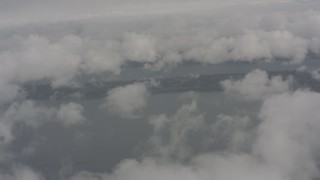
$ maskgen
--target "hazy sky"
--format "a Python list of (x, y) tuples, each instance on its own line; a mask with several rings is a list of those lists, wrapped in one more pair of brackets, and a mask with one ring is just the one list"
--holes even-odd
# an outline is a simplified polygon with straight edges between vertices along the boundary
[(298, 9), (302, 6), (307, 6), (310, 8), (316, 8), (319, 3), (315, 0), (248, 0), (201, 0), (197, 1), (185, 0), (175, 0), (171, 1), (167, 0), (162, 1), (148, 0), (122, 0), (118, 1), (114, 0), (94, 0), (90, 1), (82, 0), (58, 0), (54, 1), (46, 0), (2, 0), (0, 9), (1, 19), (2, 22), (8, 22), (43, 21), (67, 20), (87, 18), (94, 16), (104, 17), (141, 15), (152, 14), (160, 14), (189, 12), (195, 10), (205, 10), (214, 11), (217, 9), (226, 8), (232, 6), (247, 6), (246, 9), (255, 8), (258, 6), (285, 7), (289, 10), (292, 10), (292, 6)]

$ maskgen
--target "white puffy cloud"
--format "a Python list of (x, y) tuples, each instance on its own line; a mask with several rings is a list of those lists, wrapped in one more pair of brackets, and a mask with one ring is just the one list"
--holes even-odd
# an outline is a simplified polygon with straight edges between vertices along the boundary
[(263, 99), (274, 94), (277, 94), (289, 91), (292, 80), (290, 79), (285, 80), (280, 76), (276, 76), (269, 78), (267, 72), (257, 69), (247, 74), (243, 79), (239, 80), (225, 80), (221, 82), (221, 84), (225, 92), (229, 94), (234, 94), (238, 95), (243, 98), (250, 100), (256, 100)]
[(111, 48), (112, 47), (113, 47), (115, 43), (118, 47), (118, 42), (109, 42), (102, 46), (104, 47), (99, 47), (95, 48), (98, 50), (90, 50), (84, 55), (83, 64), (81, 64), (81, 70), (90, 74), (93, 74), (103, 72), (111, 72), (117, 74), (119, 74), (121, 70), (121, 66), (124, 64), (124, 60), (116, 51)]
[(156, 57), (155, 46), (155, 40), (149, 35), (137, 34), (131, 33), (129, 34), (125, 34), (124, 37), (124, 42), (122, 45), (122, 50), (126, 59), (139, 62), (150, 62), (155, 61)]
[(276, 58), (285, 58), (290, 60), (295, 63), (299, 63), (303, 61), (307, 55), (308, 49), (308, 45), (307, 41), (301, 38), (295, 36), (291, 33), (287, 31), (273, 31), (269, 32), (259, 31), (251, 31), (239, 36), (227, 38), (223, 37), (213, 41), (210, 45), (202, 47), (196, 47), (192, 48), (188, 53), (187, 51), (186, 57), (191, 59), (195, 59), (199, 61), (203, 61), (209, 63), (218, 63), (228, 61), (244, 61), (265, 60), (269, 61)]
[(319, 112), (317, 108), (320, 104), (320, 97), (319, 93), (298, 91), (294, 93), (288, 93), (276, 96), (266, 100), (261, 109), (260, 116), (263, 121), (259, 126), (258, 131), (258, 137), (254, 145), (254, 151), (259, 156), (270, 166), (281, 172), (287, 172), (290, 179), (311, 179), (319, 175), (317, 164), (317, 158), (320, 145), (316, 139), (319, 135), (320, 122), (319, 119)]
[(8, 51), (0, 52), (1, 76), (10, 82), (24, 82), (48, 79), (52, 81), (52, 86), (57, 87), (63, 85), (68, 85), (77, 72), (81, 60), (79, 48), (82, 42), (81, 39), (75, 36), (65, 36), (55, 43), (51, 43), (47, 38), (34, 35), (29, 37), (18, 46)]
[(109, 91), (107, 96), (105, 105), (109, 110), (109, 111), (117, 114), (123, 117), (129, 118), (133, 118), (137, 117), (142, 110), (146, 107), (147, 99), (147, 98), (149, 94), (147, 87), (142, 83), (136, 83), (124, 86), (115, 88)]
[[(122, 41), (110, 39), (105, 42), (97, 42), (93, 40), (89, 40), (73, 35), (67, 35), (53, 41), (43, 36), (33, 35), (29, 36), (17, 44), (15, 48), (10, 48), (5, 51), (0, 51), (0, 74), (3, 80), (0, 81), (6, 86), (1, 88), (0, 92), (7, 93), (0, 97), (13, 97), (18, 89), (16, 84), (34, 81), (45, 80), (49, 80), (54, 88), (61, 86), (67, 86), (73, 83), (74, 77), (82, 73), (87, 74), (93, 74), (103, 72), (119, 73), (126, 60), (142, 62), (149, 62), (155, 60), (155, 51), (153, 46), (154, 42), (146, 35), (132, 34), (125, 35)], [(10, 95), (8, 89), (12, 90)]]
[(85, 119), (83, 115), (83, 113), (84, 109), (82, 105), (75, 103), (72, 102), (67, 104), (62, 104), (59, 108), (57, 112), (57, 118), (61, 121), (63, 125), (68, 126), (72, 125), (79, 124), (83, 123)]

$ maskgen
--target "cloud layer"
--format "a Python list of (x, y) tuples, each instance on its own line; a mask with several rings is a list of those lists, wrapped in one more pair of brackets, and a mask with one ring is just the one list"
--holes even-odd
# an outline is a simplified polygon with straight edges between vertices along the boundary
[[(44, 80), (50, 81), (53, 87), (69, 85), (79, 76), (106, 72), (119, 74), (128, 62), (142, 63), (146, 69), (157, 70), (165, 70), (169, 67), (174, 67), (182, 63), (193, 61), (208, 64), (213, 64), (229, 62), (257, 62), (262, 61), (269, 62), (285, 60), (290, 63), (303, 63), (311, 54), (318, 55), (320, 51), (319, 30), (319, 18), (318, 11), (314, 8), (317, 3), (313, 1), (300, 2), (294, 1), (285, 2), (294, 10), (282, 11), (282, 5), (276, 1), (269, 3), (256, 2), (254, 6), (250, 0), (236, 3), (230, 0), (230, 6), (223, 6), (218, 0), (213, 7), (218, 9), (214, 11), (188, 11), (181, 15), (151, 16), (140, 18), (133, 16), (127, 16), (103, 18), (92, 17), (86, 20), (78, 20), (52, 23), (46, 22), (5, 27), (1, 28), (0, 38), (2, 39), (0, 46), (1, 83), (7, 84), (6, 88), (12, 89), (13, 94), (17, 90), (16, 83)], [(49, 2), (29, 1), (29, 6), (51, 6)], [(175, 4), (187, 4), (192, 2), (175, 1)], [(20, 2), (10, 3), (14, 7), (19, 6)], [(117, 2), (99, 2), (95, 3), (112, 4)], [(198, 3), (204, 5), (210, 2), (202, 1)], [(301, 10), (301, 5), (305, 5), (305, 9)], [(8, 92), (4, 88), (1, 92)], [(55, 2), (56, 5), (63, 2)], [(227, 12), (233, 12), (234, 16)]]
[[(259, 114), (261, 122), (257, 128), (256, 136), (251, 144), (252, 150), (248, 152), (234, 152), (218, 153), (212, 152), (193, 156), (186, 164), (173, 161), (169, 159), (163, 160), (153, 157), (147, 157), (140, 161), (131, 159), (121, 162), (111, 174), (95, 174), (84, 172), (75, 175), (72, 179), (97, 179), (114, 180), (139, 179), (143, 178), (152, 179), (181, 179), (200, 180), (215, 179), (220, 180), (231, 179), (268, 179), (285, 180), (312, 179), (319, 176), (316, 159), (320, 145), (317, 140), (319, 133), (319, 115), (317, 108), (320, 102), (320, 94), (306, 91), (298, 91), (293, 93), (285, 93), (268, 98), (264, 101)], [(188, 135), (184, 133), (179, 133), (179, 135), (173, 135), (173, 139), (180, 137), (178, 143), (173, 147), (178, 149), (184, 147), (182, 138)], [(190, 124), (187, 120), (185, 123), (179, 125), (180, 129), (190, 129), (187, 127), (198, 127), (194, 123)], [(159, 118), (152, 122), (157, 122), (155, 127), (158, 127), (167, 121), (162, 118), (161, 123)], [(195, 105), (187, 106), (183, 105), (181, 109), (176, 112), (179, 113)], [(175, 126), (176, 120), (167, 122)], [(193, 118), (194, 121), (201, 122), (201, 119)], [(173, 131), (175, 134), (182, 131)], [(156, 133), (159, 128), (154, 132)]]
[(248, 100), (254, 100), (263, 99), (274, 94), (277, 94), (289, 91), (292, 83), (292, 79), (285, 80), (280, 76), (276, 76), (269, 78), (268, 74), (264, 71), (258, 69), (253, 71), (249, 73), (241, 80), (225, 80), (221, 82), (221, 84), (226, 93), (230, 94), (234, 94)]
[(146, 107), (147, 99), (149, 93), (147, 88), (144, 84), (140, 83), (134, 83), (136, 84), (132, 84), (125, 86), (116, 88), (111, 90), (108, 94), (106, 98), (106, 102), (105, 106), (109, 109), (109, 111), (119, 115), (123, 117), (132, 118), (133, 118), (137, 117), (142, 110)]
[[(68, 100), (61, 102), (51, 100), (47, 102), (29, 99), (23, 88), (27, 85), (45, 87), (49, 85), (53, 89), (69, 86), (76, 88), (86, 84), (87, 79), (95, 82), (97, 77), (121, 79), (123, 71), (130, 75), (130, 68), (140, 69), (142, 78), (150, 78), (148, 74), (157, 73), (166, 78), (167, 72), (177, 70), (179, 66), (227, 64), (253, 65), (262, 63), (296, 65), (303, 65), (296, 71), (307, 72), (316, 80), (320, 79), (319, 67), (303, 67), (311, 59), (318, 59), (320, 52), (320, 27), (319, 0), (275, 0), (271, 1), (251, 0), (202, 0), (198, 1), (180, 0), (169, 1), (141, 0), (105, 0), (55, 0), (2, 0), (0, 7), (0, 165), (7, 166), (0, 172), (0, 179), (17, 180), (42, 180), (46, 177), (31, 168), (20, 164), (12, 151), (19, 132), (19, 127), (35, 132), (43, 126), (50, 123), (69, 130), (78, 137), (95, 136), (94, 132), (86, 132), (95, 121), (89, 121), (83, 101), (75, 102)], [(320, 125), (319, 117), (320, 97), (319, 93), (303, 90), (292, 90), (293, 79), (280, 76), (271, 76), (266, 72), (258, 69), (250, 72), (241, 79), (228, 79), (221, 82), (225, 98), (222, 103), (230, 100), (230, 109), (234, 108), (234, 102), (240, 101), (243, 106), (255, 105), (249, 111), (259, 110), (251, 113), (242, 112), (240, 107), (230, 113), (220, 112), (211, 117), (206, 115), (212, 113), (203, 111), (203, 102), (193, 93), (187, 94), (180, 107), (171, 111), (152, 114), (144, 113), (145, 108), (151, 111), (148, 104), (151, 95), (147, 84), (137, 83), (112, 88), (107, 92), (100, 111), (106, 111), (121, 124), (123, 119), (133, 119), (125, 123), (139, 123), (145, 119), (145, 127), (150, 129), (150, 135), (141, 146), (145, 147), (139, 157), (124, 159), (113, 168), (100, 173), (87, 172), (85, 168), (70, 170), (69, 176), (63, 179), (121, 180), (161, 179), (176, 180), (231, 180), (235, 179), (312, 180), (320, 177), (318, 168)], [(114, 133), (121, 133), (109, 127), (106, 139), (114, 137)], [(150, 86), (157, 85), (157, 82), (150, 82)]]

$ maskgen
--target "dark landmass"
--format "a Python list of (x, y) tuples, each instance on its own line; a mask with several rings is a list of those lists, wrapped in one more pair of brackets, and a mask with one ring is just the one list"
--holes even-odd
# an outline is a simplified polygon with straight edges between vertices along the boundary
[[(155, 79), (140, 79), (132, 81), (117, 81), (95, 82), (85, 83), (79, 86), (69, 87), (52, 88), (49, 83), (41, 83), (25, 84), (22, 89), (25, 91), (28, 99), (48, 100), (49, 99), (85, 99), (102, 98), (106, 96), (107, 92), (114, 88), (140, 82), (146, 84), (151, 93), (155, 94), (162, 93), (170, 93), (191, 91), (202, 92), (211, 92), (215, 91), (218, 92), (223, 90), (220, 84), (221, 81), (228, 79), (233, 79), (235, 80), (243, 78), (246, 74), (215, 74), (201, 75), (194, 77), (178, 77)], [(293, 77), (295, 81), (293, 88), (296, 89), (302, 88), (320, 92), (320, 82), (312, 78), (310, 74), (293, 71), (287, 71), (275, 72), (272, 71), (268, 72), (269, 76), (281, 75), (285, 78)], [(152, 81), (157, 83), (151, 83)]]

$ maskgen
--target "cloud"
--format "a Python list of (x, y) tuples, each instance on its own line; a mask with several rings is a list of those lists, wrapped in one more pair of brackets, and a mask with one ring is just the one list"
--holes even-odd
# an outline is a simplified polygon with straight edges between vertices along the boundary
[(202, 127), (203, 129), (204, 121), (203, 114), (199, 113), (197, 101), (192, 93), (190, 102), (184, 104), (171, 116), (167, 116), (166, 114), (162, 114), (151, 118), (149, 123), (153, 126), (154, 132), (149, 141), (150, 144), (153, 149), (153, 153), (157, 154), (162, 157), (165, 158), (183, 160), (189, 158), (193, 152), (188, 143), (188, 139), (189, 135), (200, 130)]
[(55, 108), (44, 107), (46, 106), (43, 107), (30, 100), (26, 100), (26, 101), (12, 103), (9, 107), (2, 112), (1, 111), (0, 122), (0, 140), (1, 138), (0, 145), (2, 146), (6, 146), (10, 144), (14, 139), (15, 137), (13, 133), (13, 129), (16, 124), (20, 123), (33, 128), (39, 127), (41, 124), (47, 121), (53, 116), (55, 112)]
[[(261, 121), (258, 125), (250, 146), (252, 149), (246, 152), (212, 152), (204, 153), (192, 156), (190, 160), (186, 162), (172, 161), (172, 159), (157, 159), (158, 156), (152, 157), (145, 157), (140, 161), (132, 159), (124, 160), (117, 166), (112, 173), (96, 173), (82, 172), (75, 175), (72, 179), (82, 179), (125, 180), (129, 179), (133, 180), (144, 179), (169, 179), (207, 180), (211, 179), (222, 180), (244, 179), (253, 180), (260, 179), (265, 180), (270, 179), (283, 180), (313, 179), (319, 176), (317, 165), (317, 158), (319, 154), (320, 143), (318, 141), (320, 125), (318, 120), (319, 114), (317, 107), (319, 107), (320, 99), (319, 93), (304, 91), (297, 91), (293, 93), (285, 93), (270, 97), (265, 100), (261, 109), (259, 115)], [(179, 135), (186, 136), (186, 134), (180, 134), (179, 128), (171, 137), (184, 141)], [(164, 121), (156, 122), (156, 127), (161, 127)], [(189, 105), (184, 105), (182, 109), (190, 109)], [(230, 117), (224, 116), (219, 119), (230, 119)], [(189, 125), (181, 124), (182, 127), (190, 127)], [(179, 143), (179, 146), (184, 144)], [(180, 110), (177, 112), (184, 112)]]
[(48, 39), (35, 35), (30, 36), (17, 47), (9, 51), (1, 52), (0, 55), (1, 73), (2, 77), (6, 78), (5, 80), (9, 82), (22, 82), (45, 80), (47, 79), (52, 81), (52, 86), (57, 87), (63, 85), (68, 85), (72, 79), (77, 73), (78, 67), (81, 61), (79, 49), (82, 43), (81, 39), (80, 39), (75, 36), (66, 36), (62, 38), (56, 43), (51, 43)]
[(153, 41), (148, 36), (131, 33), (124, 36), (122, 42), (111, 39), (104, 42), (97, 42), (90, 40), (86, 40), (78, 36), (72, 35), (67, 35), (53, 41), (43, 36), (31, 35), (16, 45), (17, 47), (0, 52), (0, 65), (1, 75), (3, 79), (3, 83), (8, 83), (0, 92), (6, 93), (8, 88), (12, 89), (13, 96), (15, 91), (17, 91), (16, 83), (24, 83), (34, 81), (49, 80), (54, 88), (62, 86), (68, 86), (74, 82), (75, 75), (84, 74), (94, 74), (104, 72), (119, 73), (125, 61), (151, 62), (155, 57), (155, 53), (153, 47)]
[(295, 70), (299, 73), (305, 73), (310, 75), (311, 77), (312, 78), (318, 81), (320, 81), (320, 69), (318, 68), (310, 68), (306, 66), (301, 66), (299, 67)]
[(75, 103), (72, 102), (67, 104), (62, 104), (59, 108), (57, 112), (57, 118), (60, 119), (63, 125), (68, 126), (72, 125), (79, 124), (83, 123), (85, 119), (83, 115), (83, 113), (84, 109), (82, 105)]
[(62, 123), (62, 125), (69, 126), (81, 123), (83, 123), (85, 119), (83, 115), (84, 108), (81, 105), (71, 102), (67, 104), (63, 104), (58, 108), (45, 105), (36, 102), (31, 100), (26, 100), (19, 102), (14, 102), (7, 107), (1, 114), (0, 119), (0, 130), (1, 128), (0, 134), (1, 144), (5, 144), (5, 145), (9, 144), (14, 140), (13, 129), (16, 124), (20, 123), (32, 128), (37, 128), (43, 124), (50, 121), (57, 121), (58, 123)]
[(122, 45), (122, 49), (126, 58), (126, 59), (138, 62), (150, 62), (155, 61), (156, 57), (155, 46), (155, 40), (149, 35), (130, 33), (131, 34), (125, 34), (124, 37), (124, 42)]
[(19, 102), (15, 102), (10, 105), (7, 110), (3, 113), (2, 118), (3, 121), (13, 125), (15, 123), (20, 122), (32, 127), (36, 127), (40, 125), (41, 123), (42, 122), (47, 120), (54, 115), (55, 109), (56, 108), (52, 108), (45, 106), (44, 106), (37, 104), (33, 101), (29, 100), (24, 100), (26, 101)]
[(215, 122), (211, 125), (210, 134), (208, 142), (221, 149), (232, 152), (241, 152), (247, 150), (250, 145), (252, 141), (253, 135), (251, 128), (253, 121), (250, 117), (246, 116), (234, 116), (223, 114), (219, 114), (216, 118)]
[(276, 96), (266, 100), (261, 109), (260, 116), (263, 121), (259, 126), (258, 131), (259, 136), (254, 146), (255, 153), (264, 159), (267, 164), (279, 171), (288, 173), (290, 179), (311, 179), (319, 175), (316, 160), (317, 152), (320, 146), (316, 139), (319, 135), (319, 130), (320, 126), (319, 119), (319, 113), (316, 107), (320, 104), (320, 97), (319, 93), (299, 91), (292, 93), (288, 93)]
[[(148, 70), (157, 70), (162, 72), (191, 61), (203, 64), (214, 64), (230, 62), (268, 62), (283, 61), (295, 64), (301, 64), (312, 55), (320, 56), (320, 48), (319, 1), (279, 0), (271, 1), (249, 0), (206, 0), (194, 1), (176, 0), (172, 1), (138, 0), (131, 1), (101, 0), (86, 1), (82, 0), (3, 0), (0, 7), (0, 103), (0, 148), (1, 160), (10, 149), (8, 147), (15, 139), (14, 127), (19, 123), (31, 128), (38, 128), (44, 123), (51, 121), (67, 126), (84, 123), (84, 107), (77, 103), (67, 102), (57, 107), (50, 106), (30, 100), (19, 99), (22, 86), (31, 82), (49, 82), (53, 88), (81, 83), (87, 76), (105, 74), (121, 79), (121, 72), (132, 61)], [(148, 143), (151, 152), (141, 156), (139, 160), (134, 159), (124, 160), (110, 173), (98, 173), (82, 172), (75, 175), (73, 179), (106, 179), (110, 180), (145, 179), (223, 180), (228, 179), (262, 179), (287, 180), (310, 179), (319, 176), (315, 160), (318, 156), (319, 144), (317, 140), (319, 129), (317, 108), (320, 102), (318, 93), (305, 91), (291, 92), (292, 80), (277, 76), (270, 77), (266, 72), (256, 69), (240, 80), (227, 79), (220, 83), (227, 94), (247, 100), (260, 100), (254, 103), (263, 103), (258, 120), (249, 115), (217, 114), (215, 119), (207, 120), (200, 108), (197, 99), (192, 96), (173, 114), (165, 113), (151, 117), (148, 122), (154, 131)], [(115, 88), (109, 91), (105, 100), (105, 106), (110, 112), (125, 118), (138, 118), (146, 107), (149, 94), (148, 85), (136, 83), (129, 85)], [(9, 174), (0, 174), (1, 179), (42, 179), (41, 175), (25, 167), (18, 167)], [(204, 150), (193, 144), (207, 142), (210, 148)], [(319, 79), (319, 69), (308, 70), (315, 79)]]
[(15, 99), (18, 95), (20, 90), (21, 90), (19, 86), (13, 83), (9, 83), (2, 80), (0, 80), (0, 103), (10, 102), (11, 101)]
[(308, 45), (307, 41), (301, 38), (295, 36), (291, 33), (287, 31), (273, 31), (269, 32), (259, 31), (250, 31), (252, 32), (247, 32), (239, 36), (227, 38), (223, 37), (216, 40), (212, 42), (209, 46), (201, 47), (195, 47), (185, 54), (187, 58), (188, 58), (215, 64), (227, 61), (246, 61), (265, 60), (269, 61), (273, 59), (280, 58), (285, 58), (295, 63), (301, 63), (305, 58), (307, 54), (308, 50)]
[(320, 69), (318, 68), (314, 70), (313, 70), (310, 72), (312, 77), (317, 80), (320, 81)]
[[(293, 58), (295, 62), (300, 62), (304, 55), (306, 50), (318, 51), (318, 41), (319, 32), (318, 13), (316, 7), (309, 3), (303, 3), (293, 2), (289, 3), (295, 11), (284, 12), (279, 10), (279, 4), (273, 5), (249, 5), (244, 1), (240, 1), (240, 5), (228, 6), (219, 5), (212, 8), (217, 10), (213, 13), (210, 8), (202, 13), (190, 10), (188, 13), (182, 14), (177, 17), (163, 11), (168, 18), (161, 16), (150, 16), (150, 18), (136, 18), (130, 14), (129, 16), (113, 16), (106, 18), (101, 17), (97, 19), (93, 16), (85, 20), (74, 20), (73, 23), (69, 22), (63, 22), (55, 24), (46, 24), (49, 26), (59, 26), (59, 32), (51, 32), (49, 28), (42, 28), (43, 24), (39, 24), (20, 26), (13, 28), (19, 34), (21, 29), (23, 35), (35, 35), (51, 33), (51, 39), (53, 34), (78, 35), (79, 29), (83, 31), (85, 38), (103, 41), (110, 33), (121, 34), (123, 43), (125, 47), (123, 53), (133, 59), (136, 59), (135, 55), (143, 56), (149, 61), (153, 60), (155, 53), (163, 53), (174, 54), (180, 52), (184, 52), (190, 59), (194, 56), (207, 57), (204, 61), (213, 63), (220, 61), (213, 58), (209, 58), (210, 51), (223, 46), (229, 47), (229, 51), (224, 52), (223, 58), (227, 59), (236, 60), (251, 61), (255, 58)], [(171, 4), (186, 7), (192, 5), (199, 5), (207, 9), (212, 2), (208, 1), (190, 2), (192, 1), (176, 1)], [(104, 9), (114, 3), (127, 4), (127, 2), (101, 1), (96, 4), (103, 3)], [(31, 5), (41, 4), (48, 7), (53, 8), (51, 1), (41, 1)], [(70, 9), (74, 8), (77, 9), (77, 6), (71, 6), (70, 2), (60, 1), (56, 4), (63, 4)], [(228, 10), (234, 12), (237, 16), (224, 13)], [(216, 58), (220, 56), (219, 52), (214, 52)], [(142, 51), (137, 48), (147, 48), (148, 50)], [(87, 4), (88, 3), (83, 1), (80, 2), (76, 1), (80, 4)], [(313, 9), (313, 11), (305, 12), (305, 9)], [(100, 38), (96, 36), (104, 34), (104, 38)], [(166, 1), (158, 4), (168, 4), (168, 1)], [(94, 6), (96, 2), (90, 2), (89, 4)], [(115, 33), (112, 26), (117, 26)], [(305, 5), (304, 9), (300, 9), (301, 5)], [(191, 49), (183, 49), (191, 45)], [(170, 6), (164, 6), (164, 8), (170, 9)], [(110, 24), (110, 19), (116, 23)], [(152, 11), (153, 6), (148, 6)], [(132, 4), (143, 5), (138, 3), (131, 3)], [(85, 5), (84, 9), (90, 9)], [(40, 32), (41, 29), (48, 32)], [(255, 51), (249, 50), (254, 47)], [(172, 9), (179, 11), (176, 7)], [(18, 5), (23, 2), (13, 4)], [(262, 11), (257, 13), (257, 9)], [(137, 60), (141, 61), (140, 56)], [(218, 1), (213, 2), (215, 5)], [(164, 50), (169, 52), (162, 52)]]
[[(250, 62), (261, 61), (272, 62), (284, 59), (291, 63), (303, 63), (310, 53), (319, 55), (319, 14), (317, 10), (306, 11), (297, 9), (299, 2), (294, 2), (292, 6), (297, 12), (291, 11), (285, 12), (277, 10), (277, 5), (269, 7), (269, 5), (249, 5), (243, 1), (245, 5), (236, 7), (245, 10), (240, 12), (235, 7), (223, 6), (214, 12), (208, 11), (201, 13), (194, 11), (176, 16), (168, 15), (164, 17), (154, 16), (143, 18), (129, 17), (91, 18), (84, 20), (76, 20), (72, 22), (63, 22), (30, 24), (7, 28), (0, 28), (0, 67), (1, 83), (8, 84), (5, 86), (17, 89), (15, 86), (25, 82), (45, 80), (50, 81), (53, 87), (67, 86), (76, 82), (77, 77), (102, 73), (110, 73), (119, 74), (128, 62), (137, 62), (143, 64), (146, 69), (157, 70), (165, 70), (169, 67), (174, 67), (185, 62), (192, 61), (208, 64), (214, 64), (232, 61)], [(236, 16), (224, 13), (232, 10)], [(200, 2), (204, 5), (210, 2)], [(313, 7), (307, 2), (307, 7)], [(8, 92), (4, 88), (1, 92)], [(262, 10), (259, 14), (256, 9)]]
[(12, 174), (0, 174), (0, 178), (2, 179), (11, 180), (44, 180), (45, 178), (40, 174), (34, 171), (30, 168), (25, 166), (20, 165), (13, 167), (13, 171)]
[[(67, 104), (63, 104), (58, 108), (51, 106), (41, 104), (41, 103), (30, 100), (19, 101), (13, 102), (6, 107), (3, 107), (0, 113), (0, 163), (10, 162), (10, 160), (14, 160), (15, 156), (12, 153), (10, 148), (12, 144), (14, 144), (17, 139), (17, 135), (16, 130), (17, 125), (24, 125), (20, 127), (31, 129), (34, 130), (40, 127), (44, 124), (50, 122), (55, 122), (60, 123), (64, 126), (70, 126), (83, 123), (85, 120), (83, 113), (84, 109), (81, 105), (71, 102)], [(34, 149), (33, 145), (24, 148), (23, 152), (28, 153), (33, 153)]]
[(147, 98), (149, 94), (147, 87), (142, 83), (134, 83), (136, 84), (132, 84), (125, 86), (115, 88), (108, 92), (108, 94), (106, 98), (106, 102), (104, 106), (106, 106), (110, 112), (112, 112), (126, 118), (133, 118), (137, 117), (142, 110), (146, 107), (147, 99)]
[(287, 79), (287, 80), (280, 76), (276, 76), (269, 78), (267, 72), (258, 69), (253, 71), (249, 73), (241, 80), (225, 80), (221, 82), (221, 84), (225, 92), (229, 94), (234, 94), (248, 100), (256, 100), (263, 99), (274, 94), (277, 94), (289, 91), (292, 83), (292, 79)]

